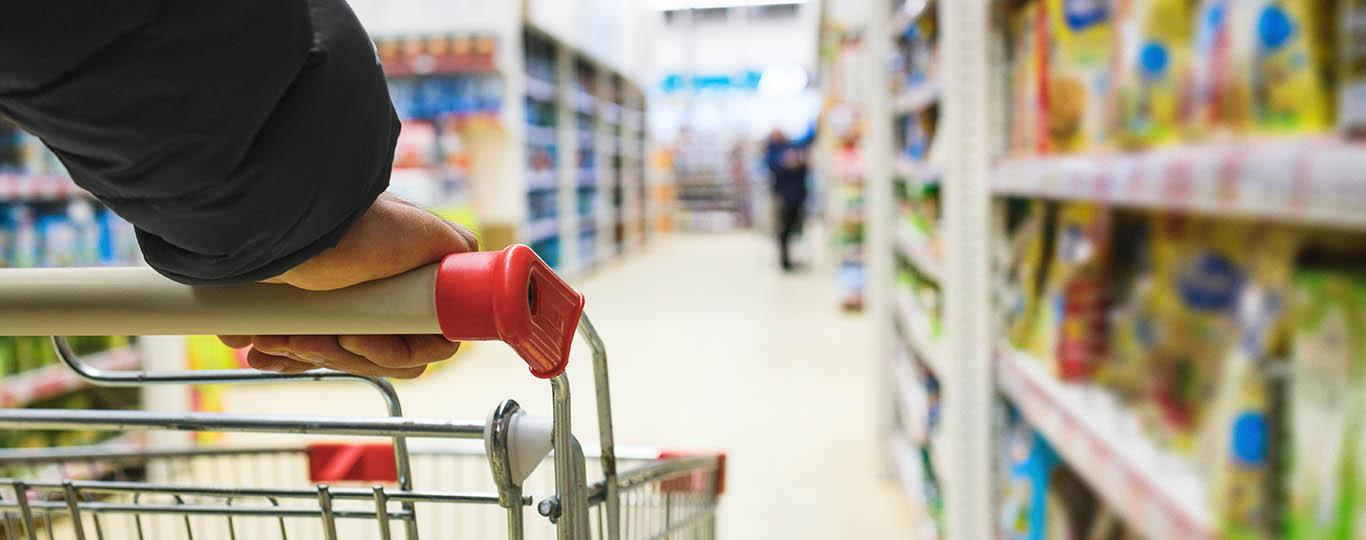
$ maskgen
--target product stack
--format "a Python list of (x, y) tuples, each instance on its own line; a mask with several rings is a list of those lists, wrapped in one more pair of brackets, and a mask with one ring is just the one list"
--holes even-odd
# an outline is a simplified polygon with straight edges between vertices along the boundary
[[(1005, 341), (999, 360), (1001, 391), (1062, 465), (1080, 474), (1127, 525), (1147, 537), (1289, 538), (1366, 538), (1361, 462), (1366, 459), (1366, 303), (1365, 248), (1366, 183), (1360, 176), (1366, 147), (1352, 140), (1363, 128), (1366, 3), (1346, 1), (1292, 0), (1045, 0), (1015, 3), (1009, 12), (1008, 155), (996, 171), (998, 312)], [(1006, 507), (1018, 507), (1028, 496), (1008, 495)], [(1043, 531), (1065, 526), (1040, 520)]]
[[(976, 503), (959, 516), (991, 508), (997, 537), (1366, 539), (1366, 231), (1366, 4), (1351, 0), (1032, 0), (993, 3), (984, 15), (970, 4), (898, 2), (888, 103), (895, 219), (890, 229), (892, 311), (897, 432), (912, 443), (891, 445), (914, 510), (928, 507), (937, 527), (921, 537), (977, 538), (963, 529), (983, 520), (955, 520), (947, 497), (961, 481), (977, 487), (983, 465), (972, 444), (989, 444), (1000, 465), (990, 476), (998, 490), (959, 496)], [(991, 227), (981, 235), (960, 221), (952, 236), (941, 224), (949, 216), (971, 215), (979, 201), (954, 189), (967, 189), (990, 201)], [(969, 417), (962, 404), (995, 419), (989, 441), (935, 429)], [(989, 294), (963, 290), (956, 273), (989, 266)], [(936, 57), (976, 47), (986, 69), (936, 64)], [(988, 353), (977, 359), (965, 339), (979, 319), (987, 319)], [(964, 377), (997, 387), (988, 397), (953, 395)], [(929, 90), (987, 106), (968, 113), (930, 98)], [(982, 262), (971, 243), (991, 246)], [(913, 459), (923, 441), (925, 460)]]
[(389, 82), (389, 92), (403, 126), (396, 147), (390, 191), (423, 206), (472, 225), (471, 211), (470, 158), (460, 132), (472, 123), (497, 117), (502, 107), (503, 82), (495, 71), (493, 39), (485, 36), (428, 36), (378, 40), (377, 45)]
[(891, 229), (891, 339), (894, 349), (891, 370), (897, 383), (891, 435), (894, 458), (900, 452), (911, 452), (911, 458), (899, 457), (897, 463), (913, 463), (913, 467), (900, 467), (901, 477), (915, 479), (915, 489), (907, 488), (914, 508), (925, 508), (921, 538), (935, 538), (944, 535), (946, 462), (941, 413), (944, 354), (942, 350), (942, 264), (939, 242), (941, 232), (940, 199), (940, 176), (932, 158), (940, 119), (937, 3), (907, 2), (893, 16), (890, 102), (892, 130)]
[(553, 43), (539, 33), (524, 32), (525, 73), (526, 83), (525, 110), (526, 178), (527, 218), (523, 238), (549, 265), (558, 268), (561, 260), (559, 231), (558, 172), (561, 156), (558, 130), (560, 113), (558, 84), (559, 76), (557, 52)]
[(590, 62), (584, 59), (577, 59), (574, 63), (574, 77), (570, 97), (571, 107), (574, 112), (574, 123), (577, 140), (575, 177), (579, 268), (589, 268), (597, 263), (598, 257), (599, 224), (597, 218), (603, 211), (599, 204), (599, 186), (598, 109), (597, 84), (598, 72)]

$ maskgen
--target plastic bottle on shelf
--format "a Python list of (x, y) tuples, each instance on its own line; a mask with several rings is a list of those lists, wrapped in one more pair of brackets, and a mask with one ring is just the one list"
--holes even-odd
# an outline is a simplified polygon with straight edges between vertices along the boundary
[(38, 266), (41, 248), (40, 239), (34, 223), (33, 213), (31, 209), (25, 205), (15, 205), (10, 207), (10, 223), (13, 228), (13, 243), (12, 250), (9, 255), (11, 266), (21, 268), (29, 268)]

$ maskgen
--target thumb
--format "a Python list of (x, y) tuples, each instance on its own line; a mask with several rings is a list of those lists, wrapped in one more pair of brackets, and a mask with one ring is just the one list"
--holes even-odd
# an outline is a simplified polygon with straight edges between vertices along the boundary
[(383, 194), (351, 227), (336, 246), (321, 253), (268, 282), (282, 283), (309, 290), (330, 290), (392, 276), (439, 260), (449, 254), (478, 250), (477, 242), (471, 231), (436, 216), (421, 208), (388, 194)]

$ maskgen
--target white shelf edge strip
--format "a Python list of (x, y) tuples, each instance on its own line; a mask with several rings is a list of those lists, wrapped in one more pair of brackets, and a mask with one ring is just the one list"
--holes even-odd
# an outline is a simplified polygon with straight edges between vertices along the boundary
[(1209, 506), (1207, 485), (1188, 461), (1162, 451), (1143, 433), (1140, 426), (1124, 421), (1114, 401), (1102, 389), (1062, 383), (1045, 373), (1035, 360), (1020, 351), (1002, 350), (997, 355), (998, 384), (1032, 426), (1039, 431), (1080, 476), (1132, 526), (1149, 538), (1214, 538), (1212, 512)]
[(922, 468), (913, 448), (904, 439), (904, 434), (894, 432), (889, 437), (889, 451), (895, 466), (904, 492), (911, 506), (912, 516), (918, 540), (937, 540), (938, 536), (937, 527), (929, 512), (928, 504), (922, 492), (923, 477)]
[(1259, 140), (1169, 148), (1137, 153), (1023, 158), (1008, 160), (995, 167), (992, 189), (996, 194), (1097, 202), (1112, 205), (1177, 210), (1197, 213), (1359, 229), (1366, 229), (1366, 182), (1361, 181), (1362, 171), (1366, 171), (1366, 146), (1327, 138)]
[[(84, 388), (89, 384), (63, 363), (55, 363), (6, 377), (0, 385), (0, 406), (12, 408), (24, 406), (32, 402), (62, 395)], [(83, 361), (97, 368), (111, 370), (135, 369), (140, 363), (138, 354), (132, 346), (124, 346), (102, 352), (84, 356)]]
[(939, 95), (939, 85), (933, 79), (904, 89), (894, 98), (894, 107), (898, 113), (913, 113), (923, 110), (936, 101)]
[(946, 366), (943, 361), (943, 346), (931, 337), (928, 331), (930, 322), (927, 315), (914, 306), (914, 302), (909, 297), (910, 293), (905, 291), (897, 291), (895, 299), (900, 323), (904, 332), (908, 338), (911, 348), (936, 377), (943, 377), (947, 375)]
[(895, 232), (898, 250), (915, 266), (917, 270), (927, 278), (937, 283), (943, 283), (942, 264), (933, 254), (930, 247), (930, 239), (903, 220), (898, 220), (897, 230)]

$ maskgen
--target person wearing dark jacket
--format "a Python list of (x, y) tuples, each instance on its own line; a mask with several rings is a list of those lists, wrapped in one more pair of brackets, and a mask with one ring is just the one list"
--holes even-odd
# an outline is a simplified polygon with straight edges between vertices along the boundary
[[(477, 249), (472, 234), (386, 192), (399, 126), (373, 44), (344, 0), (56, 0), (49, 2), (0, 2), (0, 112), (39, 138), (59, 157), (76, 183), (134, 225), (146, 262), (171, 280), (198, 285), (273, 282), (314, 290), (334, 289), (401, 273), (452, 253)], [(439, 336), (223, 336), (224, 342), (235, 347), (253, 346), (247, 361), (259, 369), (290, 373), (325, 366), (364, 375), (410, 377), (420, 374), (428, 363), (450, 357), (459, 346)]]
[(809, 148), (815, 137), (814, 127), (799, 140), (790, 140), (778, 129), (772, 130), (765, 148), (765, 163), (772, 177), (772, 189), (778, 209), (778, 242), (781, 268), (785, 271), (794, 271), (796, 267), (791, 258), (791, 238), (801, 230), (808, 193), (807, 183), (809, 155)]

